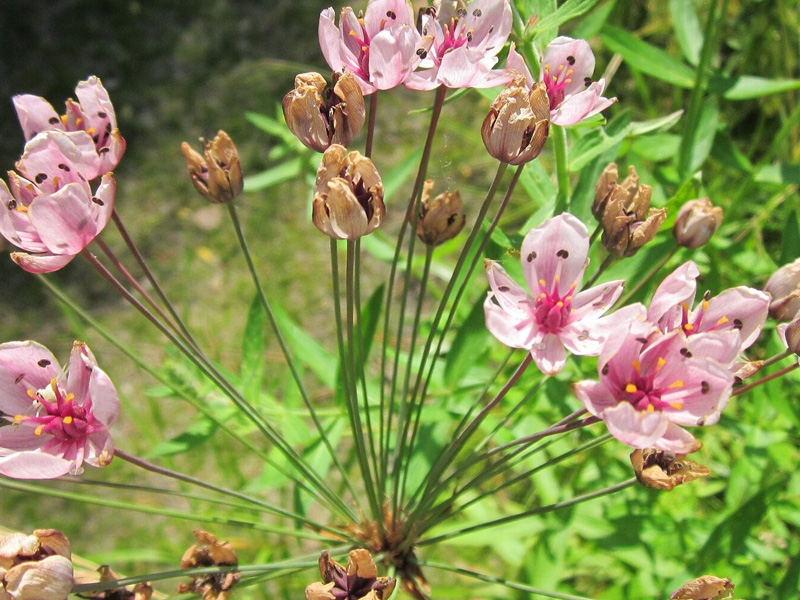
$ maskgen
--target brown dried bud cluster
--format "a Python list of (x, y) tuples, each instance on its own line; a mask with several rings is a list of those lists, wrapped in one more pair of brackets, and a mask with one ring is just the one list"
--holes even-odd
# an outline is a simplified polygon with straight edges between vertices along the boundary
[(621, 182), (617, 182), (617, 166), (612, 163), (606, 168), (596, 184), (596, 194), (592, 209), (593, 213), (603, 226), (602, 243), (609, 252), (621, 256), (631, 256), (654, 237), (665, 220), (667, 215), (666, 209), (650, 208), (652, 188), (648, 185), (640, 184), (638, 174), (633, 166), (629, 167), (629, 175)]
[(637, 449), (629, 456), (639, 483), (647, 487), (669, 491), (675, 487), (702, 477), (710, 476), (710, 470), (706, 467), (685, 459), (685, 455), (676, 454), (672, 452), (658, 450), (654, 448)]
[[(199, 545), (194, 545), (187, 549), (182, 558), (181, 566), (183, 570), (215, 566), (230, 566), (234, 567), (238, 565), (238, 556), (229, 542), (219, 542), (215, 536), (209, 532), (197, 529), (194, 534)], [(189, 584), (181, 584), (178, 588), (178, 593), (193, 593), (202, 595), (203, 600), (227, 600), (230, 594), (231, 589), (241, 578), (241, 573), (233, 572), (194, 576)]]
[(711, 575), (705, 575), (688, 582), (681, 587), (670, 596), (670, 600), (723, 600), (728, 598), (732, 598), (734, 591), (734, 585), (729, 578), (721, 578)]
[(466, 216), (463, 211), (463, 203), (459, 192), (443, 192), (431, 200), (431, 196), (434, 183), (431, 179), (425, 181), (423, 187), (417, 231), (418, 238), (428, 246), (437, 246), (453, 238), (460, 233), (466, 223)]
[(342, 145), (334, 144), (324, 152), (317, 174), (312, 211), (312, 218), (316, 227), (331, 238), (354, 240), (370, 233), (380, 226), (385, 215), (385, 206), (383, 200), (383, 185), (379, 174), (371, 160), (354, 151), (349, 153)]
[(800, 257), (793, 262), (783, 266), (774, 272), (765, 285), (765, 291), (771, 294), (772, 298), (770, 305), (770, 313), (777, 321), (792, 321), (800, 312)]
[(347, 146), (362, 129), (365, 119), (365, 108), (363, 94), (352, 73), (333, 73), (333, 88), (326, 90), (327, 83), (320, 73), (310, 72), (297, 75), (295, 79), (295, 88), (284, 97), (282, 104), (285, 120), (292, 133), (307, 147), (318, 152), (324, 152), (332, 143)]
[(483, 123), (481, 132), (484, 143), (490, 155), (503, 162), (513, 165), (520, 165), (531, 161), (540, 154), (549, 133), (549, 121), (550, 109), (546, 89), (544, 83), (538, 83), (531, 89), (527, 88), (524, 76), (516, 76), (506, 87), (494, 101)]
[(205, 144), (203, 156), (190, 147), (188, 143), (182, 142), (181, 149), (186, 159), (188, 172), (197, 191), (205, 198), (214, 203), (227, 203), (237, 197), (243, 191), (243, 177), (238, 152), (230, 137), (221, 129), (212, 141)]
[(305, 594), (306, 600), (335, 600), (344, 598), (351, 600), (386, 600), (391, 596), (396, 583), (393, 577), (377, 577), (377, 568), (369, 551), (362, 549), (350, 550), (347, 566), (343, 567), (331, 558), (329, 552), (322, 552), (319, 561), (319, 568), (322, 581), (313, 583), (306, 588)]
[(696, 249), (706, 244), (722, 222), (723, 214), (722, 208), (713, 206), (707, 197), (686, 202), (680, 210), (673, 228), (673, 234), (678, 244), (690, 249)]
[[(152, 585), (148, 582), (143, 582), (136, 585), (130, 590), (125, 587), (119, 587), (99, 592), (85, 592), (80, 595), (96, 600), (151, 600), (153, 593)], [(106, 582), (115, 581), (123, 578), (112, 570), (110, 566), (106, 565), (102, 565), (97, 570), (100, 575), (99, 582)], [(80, 583), (85, 583), (81, 580)]]
[(65, 600), (71, 591), (74, 581), (69, 540), (59, 531), (52, 529), (34, 530), (32, 535), (13, 533), (0, 538), (0, 600)]

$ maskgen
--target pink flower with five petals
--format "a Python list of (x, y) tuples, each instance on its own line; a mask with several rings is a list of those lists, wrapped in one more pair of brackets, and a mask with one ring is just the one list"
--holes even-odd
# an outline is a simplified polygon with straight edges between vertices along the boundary
[(88, 137), (84, 132), (68, 133), (60, 131), (48, 131), (39, 134), (26, 144), (23, 155), (16, 165), (19, 173), (8, 172), (10, 188), (0, 179), (0, 234), (25, 252), (13, 252), (10, 257), (26, 271), (37, 273), (56, 271), (66, 265), (100, 233), (111, 217), (115, 196), (115, 181), (111, 173), (105, 173), (94, 191), (90, 187), (82, 150), (75, 142), (76, 137)]
[[(595, 58), (588, 43), (584, 40), (565, 37), (558, 37), (549, 44), (541, 61), (540, 78), (546, 87), (550, 104), (550, 121), (557, 125), (566, 126), (575, 124), (602, 111), (616, 102), (616, 98), (602, 98), (606, 80), (593, 81), (591, 77), (595, 67)], [(522, 57), (512, 45), (506, 64), (506, 69), (525, 74), (529, 87), (533, 85), (533, 79)]]
[(428, 14), (422, 16), (422, 36), (433, 35), (433, 43), (421, 66), (423, 70), (413, 73), (405, 84), (409, 88), (419, 90), (429, 90), (442, 85), (451, 88), (486, 88), (506, 84), (512, 76), (504, 70), (493, 70), (498, 54), (504, 46), (512, 27), (512, 13), (508, 0), (476, 0), (468, 6), (457, 11), (455, 16)]
[(34, 479), (54, 478), (66, 474), (81, 474), (84, 462), (96, 467), (106, 466), (113, 459), (114, 449), (108, 429), (117, 419), (120, 407), (116, 390), (108, 377), (98, 366), (92, 353), (84, 343), (75, 341), (70, 355), (69, 368), (66, 378), (53, 354), (38, 343), (28, 341), (0, 344), (0, 410), (12, 424), (0, 427), (0, 474), (13, 478)]
[(41, 97), (29, 94), (13, 96), (13, 101), (26, 141), (30, 141), (40, 133), (52, 130), (71, 132), (84, 132), (79, 135), (73, 136), (73, 140), (84, 152), (85, 175), (90, 180), (109, 172), (116, 167), (125, 151), (126, 144), (117, 127), (115, 112), (107, 91), (98, 77), (94, 76), (78, 83), (75, 91), (78, 101), (68, 99), (66, 103), (66, 114), (59, 116), (51, 104)]
[(325, 59), (332, 70), (339, 72), (349, 71), (355, 76), (364, 96), (379, 90), (390, 89), (405, 82), (420, 62), (430, 46), (431, 38), (423, 38), (416, 29), (412, 7), (407, 0), (370, 0), (363, 18), (359, 18), (349, 6), (341, 10), (339, 26), (335, 26), (335, 13), (333, 7), (321, 11), (318, 29), (319, 41)]
[(498, 263), (487, 261), (487, 274), (491, 288), (484, 303), (487, 328), (499, 340), (508, 346), (528, 349), (539, 369), (548, 374), (556, 374), (563, 368), (566, 358), (565, 348), (577, 355), (598, 355), (610, 331), (638, 315), (643, 318), (644, 308), (635, 304), (606, 317), (602, 316), (623, 291), (623, 281), (611, 281), (580, 292), (578, 287), (583, 278), (589, 247), (589, 234), (584, 224), (571, 214), (564, 213), (529, 231), (521, 247), (522, 266), (531, 295), (514, 281)]
[(599, 381), (585, 380), (574, 384), (574, 393), (590, 413), (604, 420), (610, 433), (622, 442), (637, 448), (655, 447), (661, 450), (684, 454), (697, 450), (701, 444), (681, 426), (702, 426), (716, 423), (731, 394), (733, 375), (726, 366), (705, 355), (706, 343), (699, 335), (687, 338), (677, 329), (667, 334), (656, 332), (650, 322), (633, 320), (607, 341), (598, 360)]

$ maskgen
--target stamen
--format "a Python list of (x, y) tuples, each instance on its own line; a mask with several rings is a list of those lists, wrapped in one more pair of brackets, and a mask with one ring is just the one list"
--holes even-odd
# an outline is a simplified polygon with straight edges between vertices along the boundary
[(28, 390), (27, 391), (27, 395), (31, 398), (35, 400), (38, 400), (38, 394), (32, 390), (30, 389)]
[(628, 383), (625, 388), (625, 391), (629, 393), (634, 393), (638, 391), (637, 387), (632, 383)]
[(684, 387), (684, 382), (681, 380), (677, 380), (668, 386), (669, 389), (675, 389)]
[(694, 325), (690, 324), (691, 323), (687, 323), (683, 326), (686, 331), (690, 331), (694, 329)]
[(683, 402), (675, 401), (676, 402), (672, 402), (668, 403), (669, 405), (670, 406), (676, 410), (682, 410), (683, 408)]
[(646, 412), (650, 413), (654, 412), (655, 409), (653, 405), (651, 404), (649, 404), (646, 409)]
[(704, 311), (708, 310), (709, 304), (710, 304), (708, 300), (703, 300), (702, 305), (702, 310)]
[(641, 365), (640, 366), (640, 361), (636, 360), (634, 360), (632, 364), (637, 373), (640, 373)]
[(42, 431), (44, 427), (44, 424), (37, 426), (36, 429), (34, 431), (34, 435), (39, 436), (42, 434)]
[(71, 416), (67, 416), (62, 419), (63, 424), (69, 425), (70, 424), (73, 422), (73, 418)]
[(658, 361), (657, 362), (656, 369), (657, 371), (664, 367), (666, 365), (666, 361), (663, 357), (659, 357)]
[(29, 419), (30, 418), (24, 415), (15, 415), (13, 420), (14, 424), (17, 424), (21, 422)]
[(723, 325), (730, 321), (729, 320), (726, 316), (722, 316), (717, 322), (717, 325)]
[(63, 125), (66, 126), (67, 124), (67, 118), (66, 114), (60, 116), (60, 119)]
[(17, 204), (16, 209), (19, 212), (24, 213), (28, 213), (29, 211), (29, 207), (22, 205)]

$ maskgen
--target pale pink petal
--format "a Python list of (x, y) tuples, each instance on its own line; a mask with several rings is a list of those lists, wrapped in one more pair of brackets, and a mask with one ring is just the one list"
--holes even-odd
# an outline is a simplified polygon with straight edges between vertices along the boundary
[(89, 393), (89, 383), (93, 370), (97, 364), (93, 354), (86, 344), (75, 340), (70, 353), (68, 371), (66, 386), (69, 391), (74, 394), (78, 403), (83, 404), (85, 399)]
[(748, 348), (758, 337), (768, 315), (770, 297), (767, 293), (747, 287), (742, 286), (725, 290), (710, 300), (708, 307), (703, 316), (703, 321), (700, 327), (700, 332), (709, 327), (729, 328), (733, 327), (738, 330), (741, 338), (741, 350)]
[(0, 234), (13, 244), (26, 251), (35, 252), (45, 251), (46, 247), (41, 241), (40, 237), (31, 223), (27, 213), (24, 209), (28, 206), (12, 195), (3, 180), (0, 180)]
[(24, 94), (15, 96), (12, 99), (26, 141), (28, 141), (41, 132), (53, 129), (64, 130), (64, 126), (59, 116), (50, 103), (43, 98), (35, 95)]
[(601, 414), (609, 431), (614, 437), (627, 444), (636, 448), (644, 448), (653, 447), (664, 435), (669, 425), (669, 421), (661, 412), (646, 412), (636, 411), (630, 403), (622, 402), (616, 406), (606, 410)]
[(96, 226), (98, 233), (103, 230), (109, 221), (112, 215), (115, 201), (116, 183), (112, 173), (106, 173), (102, 178), (100, 184), (91, 200), (90, 209), (92, 213), (92, 218)]
[[(0, 430), (0, 454), (9, 455), (14, 452), (33, 451), (41, 448), (43, 445), (52, 440), (52, 436), (46, 433), (37, 436), (34, 432), (37, 425), (27, 422), (10, 425), (4, 423)], [(33, 413), (31, 405), (27, 413)]]
[(17, 452), (4, 456), (0, 456), (0, 474), (17, 479), (52, 479), (69, 473), (73, 462), (50, 454), (36, 451)]
[(668, 410), (668, 417), (670, 421), (683, 425), (698, 426), (715, 424), (719, 419), (721, 412), (726, 406), (732, 392), (733, 374), (724, 366), (711, 359), (696, 356), (683, 361), (676, 373), (665, 368), (655, 376), (655, 385), (667, 390), (661, 395), (661, 401), (676, 405), (674, 411)]
[(438, 68), (430, 68), (425, 70), (413, 72), (404, 83), (404, 86), (410, 89), (421, 91), (428, 91), (437, 88), (440, 84), (437, 79)]
[(86, 171), (83, 162), (82, 150), (75, 142), (81, 142), (84, 146), (87, 139), (91, 144), (91, 140), (85, 132), (79, 132), (67, 133), (59, 131), (48, 131), (38, 135), (26, 144), (23, 155), (16, 164), (17, 170), (27, 179), (34, 183), (44, 193), (52, 193), (67, 183), (76, 182), (81, 182), (88, 188)]
[[(101, 142), (104, 134), (109, 134), (117, 125), (114, 108), (111, 102), (107, 91), (98, 77), (92, 75), (86, 80), (78, 83), (75, 90), (76, 95), (89, 127), (95, 128), (97, 135), (101, 135)], [(100, 144), (100, 148), (106, 144)]]
[[(85, 174), (86, 179), (91, 180), (102, 174), (101, 169), (102, 157), (98, 154), (98, 150), (89, 133), (82, 131), (71, 131), (64, 134), (80, 151), (82, 167), (78, 170)], [(78, 181), (79, 178), (71, 177), (70, 181)], [(103, 156), (109, 153), (104, 151)], [(86, 180), (80, 178), (82, 182)]]
[(663, 280), (656, 290), (648, 310), (648, 320), (658, 325), (665, 331), (680, 325), (680, 303), (692, 304), (696, 290), (696, 279), (699, 275), (699, 269), (693, 261), (688, 261), (677, 268)]
[(503, 308), (496, 303), (492, 294), (490, 292), (484, 303), (486, 326), (490, 333), (502, 343), (510, 347), (530, 349), (538, 340), (538, 329), (530, 316), (521, 311), (509, 311)]
[[(616, 335), (625, 330), (628, 322), (635, 319), (640, 321), (644, 321), (644, 305), (638, 304), (629, 305), (605, 317), (600, 316), (603, 311), (575, 315), (576, 311), (573, 309), (572, 315), (577, 319), (562, 329), (561, 338), (568, 350), (574, 354), (596, 356), (598, 355), (609, 337)], [(603, 302), (604, 309), (613, 304), (616, 298), (608, 302)], [(611, 291), (612, 295), (619, 296), (619, 292)], [(598, 302), (603, 301), (602, 296)]]
[(50, 251), (59, 254), (75, 255), (84, 249), (94, 238), (98, 232), (90, 207), (92, 202), (84, 187), (78, 183), (71, 183), (51, 195), (41, 196), (32, 204), (29, 212), (31, 221)]
[(664, 435), (654, 445), (658, 450), (673, 452), (677, 454), (689, 454), (696, 451), (701, 447), (701, 443), (697, 440), (688, 432), (677, 425), (670, 423)]
[[(525, 76), (526, 80), (526, 84), (528, 88), (532, 88), (535, 82), (529, 69), (522, 56), (516, 51), (514, 41), (510, 45), (508, 56), (506, 62), (506, 70), (515, 72)], [(513, 73), (509, 75), (513, 78)]]
[(588, 317), (596, 317), (604, 313), (610, 307), (614, 304), (624, 289), (624, 280), (614, 280), (597, 285), (587, 290), (582, 291), (575, 295), (572, 301), (572, 314), (577, 319)]
[(368, 5), (364, 17), (364, 26), (370, 38), (374, 38), (377, 33), (386, 28), (396, 25), (406, 25), (411, 27), (415, 27), (415, 23), (414, 14), (411, 5), (405, 0), (372, 0)]
[(559, 336), (549, 333), (543, 336), (542, 341), (533, 345), (530, 352), (533, 359), (539, 369), (544, 373), (548, 375), (557, 375), (563, 368), (566, 361), (566, 352), (563, 344)]
[(109, 377), (98, 367), (94, 367), (91, 373), (91, 378), (89, 384), (89, 396), (92, 402), (92, 412), (97, 419), (107, 427), (109, 427), (115, 423), (119, 415), (120, 409), (120, 405), (117, 392)]
[(331, 70), (336, 72), (341, 71), (343, 64), (340, 54), (340, 47), (341, 37), (339, 29), (335, 26), (335, 12), (333, 8), (327, 8), (321, 12), (318, 27), (318, 34), (320, 46), (324, 57)]
[(572, 286), (580, 282), (585, 268), (589, 245), (589, 236), (586, 227), (579, 219), (568, 213), (562, 213), (530, 231), (523, 240), (521, 251), (522, 262), (527, 282), (531, 290), (537, 295), (539, 290), (552, 290), (556, 278), (558, 278), (557, 288), (561, 297), (565, 296)]
[(386, 90), (397, 86), (407, 79), (415, 65), (415, 59), (419, 58), (415, 55), (416, 45), (419, 39), (419, 35), (414, 28), (406, 25), (399, 25), (379, 32), (370, 42), (370, 58), (369, 62), (370, 76), (370, 81), (377, 89)]
[(104, 429), (91, 434), (87, 439), (84, 461), (92, 466), (101, 468), (107, 466), (113, 458), (114, 454), (114, 448), (113, 441), (108, 431)]
[(587, 77), (591, 77), (595, 68), (595, 58), (588, 43), (584, 40), (561, 36), (556, 38), (547, 46), (542, 62), (540, 76), (542, 80), (548, 77), (555, 77), (561, 68), (566, 71), (570, 70), (574, 71), (567, 77), (572, 80), (564, 89), (564, 94), (568, 95), (581, 91), (584, 87), (584, 81)]
[(36, 391), (49, 385), (51, 380), (58, 377), (60, 373), (60, 365), (51, 352), (43, 346), (32, 341), (0, 343), (0, 411), (10, 415), (23, 414), (31, 407), (32, 399), (27, 395), (28, 390)]
[(491, 69), (498, 60), (493, 56), (487, 56), (480, 52), (470, 50), (466, 45), (447, 52), (441, 60), (437, 77), (438, 82), (449, 88), (461, 88), (465, 87), (484, 88), (508, 82), (508, 76), (502, 71), (495, 76), (490, 76)]
[(119, 163), (126, 149), (126, 142), (120, 133), (118, 129), (113, 129), (110, 135), (107, 146), (99, 150), (99, 156), (98, 175), (107, 173), (114, 169)]
[(600, 417), (604, 411), (617, 405), (618, 401), (611, 392), (600, 382), (588, 380), (584, 380), (573, 384), (573, 391), (577, 398), (592, 415)]
[(616, 102), (616, 98), (609, 99), (601, 97), (604, 85), (604, 80), (592, 84), (583, 91), (566, 96), (551, 112), (550, 119), (555, 125), (567, 126), (575, 124), (602, 111)]
[(713, 331), (692, 335), (687, 338), (685, 345), (691, 355), (696, 356), (710, 358), (726, 366), (731, 366), (738, 356), (740, 352), (740, 337), (737, 331), (732, 329), (725, 331)]
[(350, 7), (341, 8), (339, 28), (340, 42), (340, 56), (345, 62), (349, 62), (345, 54), (349, 54), (352, 58), (361, 56), (363, 52), (362, 48), (363, 34), (361, 24), (357, 16)]
[(43, 253), (44, 254), (31, 254), (20, 252), (12, 252), (10, 255), (13, 261), (25, 271), (33, 273), (47, 273), (54, 272), (62, 268), (74, 258), (74, 255), (59, 255)]
[(512, 13), (508, 0), (476, 0), (467, 7), (467, 14), (463, 21), (467, 30), (472, 31), (472, 39), (469, 44), (472, 49), (494, 56), (502, 49), (511, 31), (512, 25)]

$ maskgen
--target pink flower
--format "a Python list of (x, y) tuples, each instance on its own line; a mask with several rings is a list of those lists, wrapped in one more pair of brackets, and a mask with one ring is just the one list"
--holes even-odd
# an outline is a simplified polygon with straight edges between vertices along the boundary
[[(707, 291), (700, 303), (692, 310), (696, 289), (696, 280), (700, 271), (694, 262), (688, 261), (667, 276), (657, 289), (648, 310), (648, 320), (657, 325), (660, 331), (666, 333), (678, 328), (686, 336), (710, 337), (716, 335), (718, 352), (707, 348), (706, 354), (726, 365), (731, 365), (739, 354), (755, 342), (767, 318), (770, 296), (764, 292), (743, 286), (727, 289), (712, 299)], [(726, 343), (724, 336), (717, 335), (726, 332), (735, 332), (739, 335), (731, 335)]]
[(484, 303), (487, 328), (501, 342), (511, 347), (528, 349), (540, 370), (551, 375), (559, 372), (565, 364), (565, 348), (577, 355), (598, 355), (610, 331), (637, 315), (643, 316), (644, 309), (639, 305), (628, 307), (607, 317), (601, 317), (623, 291), (623, 281), (612, 281), (577, 293), (586, 266), (589, 247), (589, 236), (585, 225), (571, 214), (564, 213), (529, 231), (521, 247), (522, 267), (532, 296), (514, 281), (498, 263), (487, 262), (487, 274), (491, 288)]
[(104, 174), (94, 193), (90, 187), (82, 149), (74, 143), (76, 135), (59, 131), (47, 131), (39, 134), (26, 144), (24, 153), (16, 166), (20, 174), (9, 172), (9, 187), (0, 179), (0, 234), (24, 251), (11, 253), (11, 258), (27, 271), (38, 273), (55, 271), (66, 265), (102, 231), (111, 216), (115, 197), (115, 181), (111, 173)]
[(107, 92), (98, 77), (92, 76), (86, 80), (79, 82), (75, 90), (78, 102), (71, 99), (66, 100), (66, 114), (59, 116), (50, 103), (41, 97), (32, 95), (17, 95), (12, 99), (27, 142), (42, 132), (52, 130), (71, 132), (85, 132), (79, 136), (74, 136), (73, 140), (85, 153), (86, 176), (89, 180), (109, 172), (116, 167), (125, 151), (126, 144), (118, 129), (114, 109)]
[(34, 479), (54, 478), (66, 474), (81, 474), (83, 461), (95, 467), (107, 466), (113, 458), (114, 448), (108, 429), (117, 419), (119, 412), (119, 400), (113, 384), (105, 373), (97, 366), (94, 356), (84, 343), (76, 341), (72, 349), (66, 378), (53, 354), (38, 343), (27, 341), (0, 344), (0, 410), (13, 425), (0, 426), (0, 474), (13, 478)]
[(419, 63), (429, 47), (431, 40), (422, 38), (415, 28), (413, 9), (407, 0), (370, 0), (363, 18), (358, 18), (349, 6), (341, 10), (339, 28), (335, 24), (335, 13), (332, 7), (324, 10), (320, 14), (318, 30), (320, 45), (326, 61), (333, 71), (341, 72), (350, 71), (355, 75), (364, 95), (380, 90), (390, 89), (405, 82)]
[(677, 329), (667, 334), (652, 333), (652, 323), (632, 321), (608, 340), (601, 351), (598, 363), (599, 381), (582, 381), (574, 384), (574, 393), (590, 413), (604, 420), (610, 433), (622, 442), (637, 448), (652, 447), (681, 454), (693, 452), (699, 448), (699, 442), (680, 426), (702, 426), (716, 423), (729, 398), (733, 382), (733, 375), (726, 366), (703, 354), (703, 339), (698, 336), (687, 338)]
[[(563, 126), (573, 125), (604, 110), (616, 102), (616, 98), (602, 98), (606, 80), (592, 81), (591, 77), (595, 67), (595, 59), (588, 43), (584, 40), (568, 38), (562, 36), (555, 39), (547, 46), (540, 70), (540, 78), (546, 86), (550, 105), (550, 119), (552, 123)], [(533, 85), (532, 77), (522, 57), (512, 46), (506, 64), (506, 68), (526, 75), (529, 87)]]
[(446, 15), (424, 14), (422, 22), (422, 36), (433, 35), (433, 43), (422, 66), (424, 70), (414, 73), (405, 84), (409, 88), (428, 91), (441, 85), (451, 88), (486, 88), (505, 84), (512, 78), (505, 70), (492, 70), (512, 28), (512, 14), (508, 0), (475, 0), (465, 9), (459, 9), (453, 19)]

